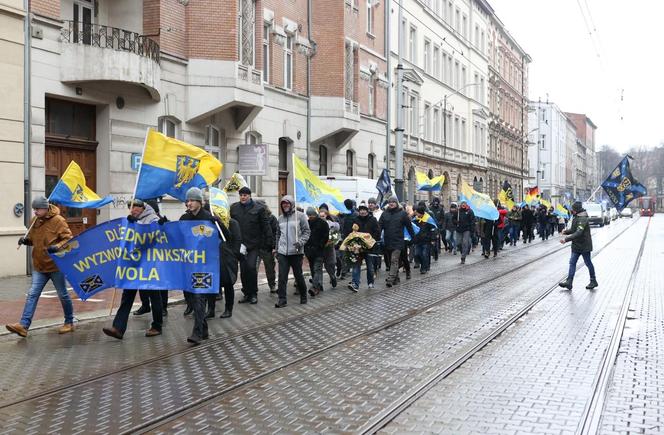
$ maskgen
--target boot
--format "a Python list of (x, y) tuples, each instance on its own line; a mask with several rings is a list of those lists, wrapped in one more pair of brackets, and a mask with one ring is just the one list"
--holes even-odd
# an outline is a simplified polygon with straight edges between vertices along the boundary
[(596, 280), (597, 279), (591, 278), (590, 283), (586, 286), (586, 290), (587, 289), (591, 290), (596, 288), (597, 286), (598, 288), (598, 284)]
[(571, 281), (567, 279), (559, 283), (559, 286), (563, 288), (565, 288), (569, 290), (572, 290), (572, 281)]
[(189, 304), (188, 303), (184, 312), (183, 311), (183, 316), (187, 316), (192, 314), (193, 310), (193, 307)]
[(220, 318), (228, 318), (232, 317), (232, 310), (229, 310), (227, 307), (224, 312), (220, 315)]
[(216, 317), (215, 311), (216, 305), (216, 299), (213, 295), (212, 297), (208, 297), (207, 304), (208, 310), (207, 308), (207, 313), (205, 317), (207, 319), (211, 319)]

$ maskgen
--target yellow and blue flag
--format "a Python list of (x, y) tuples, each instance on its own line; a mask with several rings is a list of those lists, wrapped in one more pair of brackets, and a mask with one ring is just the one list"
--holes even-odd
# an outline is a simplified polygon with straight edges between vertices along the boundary
[(445, 179), (444, 175), (438, 176), (439, 177), (430, 178), (425, 174), (421, 172), (416, 172), (417, 190), (420, 191), (441, 191)]
[(226, 193), (222, 190), (217, 188), (211, 187), (209, 191), (210, 197), (210, 205), (213, 212), (216, 216), (220, 218), (226, 227), (228, 227), (230, 218), (228, 197)]
[(49, 196), (49, 201), (69, 207), (76, 208), (98, 208), (113, 201), (110, 195), (103, 198), (100, 197), (86, 185), (85, 177), (79, 165), (75, 162), (71, 161), (61, 178)]
[(552, 204), (548, 201), (542, 198), (540, 198), (539, 201), (541, 205), (543, 205), (548, 209), (552, 208)]
[(143, 154), (135, 196), (142, 199), (154, 198), (166, 194), (170, 195), (184, 202), (187, 190), (192, 187), (205, 188), (212, 184), (219, 179), (223, 166), (221, 162), (201, 148), (169, 137), (150, 129), (147, 136), (145, 149)]
[(230, 193), (239, 191), (242, 187), (247, 187), (248, 185), (246, 181), (242, 175), (238, 172), (235, 172), (227, 182), (223, 189), (226, 193)]
[(570, 217), (568, 212), (567, 209), (560, 204), (557, 204), (555, 211), (554, 209), (554, 214), (562, 217), (567, 219), (568, 218)]
[(499, 217), (499, 213), (495, 205), (489, 196), (485, 194), (477, 192), (473, 189), (464, 181), (462, 183), (462, 187), (459, 200), (466, 201), (477, 217), (483, 218), (489, 220), (497, 220)]
[(512, 187), (509, 182), (505, 180), (502, 186), (501, 190), (498, 195), (498, 198), (501, 204), (505, 206), (510, 211), (515, 205)]
[(432, 225), (436, 228), (438, 228), (436, 220), (430, 215), (426, 212), (425, 212), (422, 217), (423, 218), (420, 218), (416, 216), (413, 220), (413, 221), (422, 222), (428, 223)]
[(293, 161), (295, 184), (295, 201), (308, 204), (316, 207), (323, 203), (329, 204), (331, 212), (333, 208), (342, 213), (351, 213), (343, 204), (344, 199), (339, 189), (333, 188), (313, 174), (305, 164), (295, 155), (293, 155)]

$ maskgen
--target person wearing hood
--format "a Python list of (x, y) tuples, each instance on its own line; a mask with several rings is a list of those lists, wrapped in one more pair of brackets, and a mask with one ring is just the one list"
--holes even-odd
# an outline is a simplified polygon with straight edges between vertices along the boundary
[(35, 216), (32, 220), (30, 229), (26, 235), (18, 239), (18, 245), (32, 246), (32, 284), (28, 291), (22, 316), (19, 323), (10, 324), (6, 325), (7, 330), (22, 337), (26, 337), (43, 288), (51, 280), (55, 287), (63, 309), (65, 318), (64, 325), (58, 328), (59, 334), (74, 332), (74, 324), (73, 304), (67, 292), (64, 274), (57, 267), (49, 254), (58, 252), (73, 237), (64, 217), (60, 215), (60, 210), (45, 197), (36, 197), (32, 202), (32, 208)]
[(299, 293), (301, 304), (307, 304), (307, 298), (306, 285), (302, 271), (303, 255), (303, 250), (310, 236), (310, 229), (306, 217), (301, 213), (295, 210), (295, 203), (291, 196), (285, 195), (280, 202), (281, 214), (278, 219), (279, 225), (277, 235), (276, 252), (278, 263), (278, 301), (275, 305), (276, 309), (287, 306), (287, 286), (289, 269), (292, 270)]
[[(137, 289), (123, 289), (121, 303), (110, 328), (105, 327), (102, 329), (105, 335), (118, 339), (122, 339), (127, 327), (128, 318), (137, 293)], [(139, 199), (134, 199), (129, 202), (130, 214), (126, 217), (129, 223), (145, 224), (146, 225), (154, 222), (158, 222), (160, 218), (155, 211), (150, 205)], [(161, 294), (161, 290), (146, 290), (142, 291), (150, 302), (153, 319), (151, 328), (146, 331), (145, 336), (150, 337), (161, 335), (163, 319)]]
[(525, 204), (521, 212), (522, 216), (523, 236), (523, 243), (525, 244), (526, 242), (531, 243), (534, 238), (534, 234), (533, 229), (535, 221), (535, 216), (528, 204)]
[[(380, 227), (376, 218), (371, 215), (369, 208), (365, 205), (358, 206), (358, 214), (355, 219), (353, 227), (355, 231), (368, 234), (376, 241), (380, 239)], [(374, 288), (374, 263), (369, 251), (359, 255), (353, 266), (352, 275), (352, 280), (348, 287), (352, 292), (357, 292), (360, 286), (361, 274), (361, 266), (363, 259), (366, 265), (367, 284), (369, 289)]]
[(471, 231), (473, 231), (475, 227), (475, 216), (473, 211), (471, 210), (466, 201), (462, 201), (455, 217), (456, 235), (456, 244), (461, 247), (461, 264), (465, 264), (465, 258), (470, 253), (471, 245)]
[(456, 228), (456, 216), (458, 212), (458, 206), (456, 202), (452, 202), (450, 205), (450, 209), (444, 216), (444, 223), (443, 227), (445, 231), (445, 238), (447, 242), (446, 246), (447, 252), (453, 252), (454, 256), (457, 252), (457, 247), (455, 238)]
[(397, 196), (391, 196), (388, 200), (388, 206), (381, 216), (379, 224), (383, 231), (384, 251), (386, 258), (386, 265), (389, 264), (389, 269), (386, 281), (387, 287), (391, 287), (399, 282), (398, 272), (402, 253), (406, 247), (404, 236), (404, 230), (408, 233), (412, 239), (415, 235), (409, 218), (405, 211), (399, 205)]
[(590, 282), (585, 288), (591, 290), (598, 287), (594, 266), (591, 257), (593, 247), (588, 215), (580, 201), (575, 201), (572, 206), (572, 211), (573, 219), (570, 228), (563, 231), (563, 235), (567, 236), (560, 240), (561, 245), (571, 241), (571, 254), (567, 279), (559, 283), (560, 287), (572, 290), (573, 283), (578, 259), (582, 257), (590, 275)]
[(238, 190), (240, 201), (230, 206), (230, 216), (240, 224), (242, 235), (240, 268), (241, 279), (244, 296), (238, 303), (257, 304), (258, 277), (257, 261), (261, 247), (274, 246), (274, 238), (267, 213), (264, 207), (252, 199), (252, 191), (246, 186)]
[(304, 251), (308, 261), (312, 278), (312, 287), (308, 293), (313, 297), (317, 296), (323, 289), (323, 273), (324, 251), (329, 238), (329, 226), (324, 220), (319, 217), (319, 213), (312, 207), (308, 207), (306, 213), (310, 230), (310, 236), (304, 247)]
[(433, 257), (436, 262), (441, 251), (441, 240), (442, 238), (442, 243), (447, 250), (444, 231), (440, 231), (444, 226), (444, 217), (445, 213), (444, 206), (442, 205), (439, 197), (434, 197), (431, 203), (429, 208), (431, 212), (431, 216), (435, 219), (437, 227), (436, 232), (434, 236), (434, 246)]

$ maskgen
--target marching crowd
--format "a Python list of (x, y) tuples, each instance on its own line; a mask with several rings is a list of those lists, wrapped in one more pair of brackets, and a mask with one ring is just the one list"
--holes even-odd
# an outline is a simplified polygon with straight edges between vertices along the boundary
[[(229, 215), (224, 219), (212, 213), (202, 189), (192, 188), (186, 192), (186, 211), (179, 220), (201, 220), (215, 222), (226, 241), (221, 244), (221, 288), (218, 294), (204, 295), (184, 292), (186, 301), (185, 316), (194, 315), (194, 330), (187, 340), (195, 345), (208, 338), (207, 320), (216, 317), (216, 302), (223, 298), (224, 308), (221, 318), (231, 318), (234, 306), (234, 287), (239, 276), (243, 295), (238, 304), (257, 304), (259, 264), (263, 262), (270, 293), (277, 293), (275, 308), (287, 307), (288, 300), (288, 278), (291, 271), (295, 279), (295, 292), (301, 305), (324, 290), (324, 274), (328, 275), (331, 289), (349, 278), (347, 288), (356, 293), (360, 288), (364, 263), (367, 288), (373, 288), (379, 271), (384, 269), (386, 287), (392, 287), (400, 284), (400, 269), (409, 280), (415, 268), (423, 275), (429, 272), (432, 259), (436, 262), (441, 255), (459, 255), (461, 265), (478, 245), (484, 258), (495, 257), (506, 246), (532, 242), (536, 234), (545, 241), (557, 232), (568, 235), (560, 242), (571, 241), (579, 246), (590, 239), (587, 217), (576, 222), (577, 216), (583, 217), (582, 203), (574, 203), (571, 211), (576, 220), (571, 229), (566, 231), (567, 218), (555, 214), (553, 208), (514, 205), (509, 211), (495, 200), (499, 216), (497, 220), (478, 218), (466, 201), (452, 202), (447, 211), (438, 197), (413, 204), (400, 203), (396, 196), (388, 197), (382, 207), (374, 197), (357, 205), (351, 198), (343, 201), (348, 213), (333, 214), (326, 204), (301, 210), (290, 195), (280, 200), (278, 213), (273, 213), (265, 202), (253, 199), (251, 189), (244, 187), (239, 190), (239, 201), (231, 205)], [(35, 221), (27, 235), (19, 240), (19, 245), (31, 245), (34, 271), (23, 314), (19, 322), (5, 327), (24, 338), (27, 334), (41, 292), (49, 279), (54, 283), (65, 314), (65, 323), (57, 332), (66, 333), (74, 331), (72, 303), (66, 289), (65, 279), (48, 254), (59, 251), (73, 236), (55, 204), (42, 197), (34, 200)], [(138, 291), (142, 303), (135, 315), (152, 313), (153, 321), (145, 336), (160, 336), (167, 309), (168, 290), (159, 291)], [(143, 224), (167, 222), (166, 217), (160, 215), (159, 204), (153, 200), (134, 199), (129, 205), (128, 221)], [(122, 340), (137, 290), (125, 289), (112, 326), (102, 329), (106, 335)], [(303, 271), (304, 257), (309, 265), (311, 276), (307, 284)], [(585, 244), (573, 262), (580, 256), (591, 261)], [(592, 269), (592, 283), (597, 286)]]

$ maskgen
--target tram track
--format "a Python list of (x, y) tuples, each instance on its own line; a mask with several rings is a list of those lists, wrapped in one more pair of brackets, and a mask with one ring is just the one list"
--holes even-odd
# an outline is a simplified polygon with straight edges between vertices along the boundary
[[(452, 299), (481, 286), (488, 284), (504, 275), (488, 277), (475, 282), (433, 302), (410, 311), (405, 315), (357, 333), (349, 335), (343, 339), (328, 343), (312, 351), (297, 357), (283, 364), (275, 366), (211, 394), (191, 402), (184, 406), (134, 426), (122, 433), (141, 433), (155, 429), (186, 414), (194, 412), (217, 398), (252, 384), (281, 370), (287, 369), (292, 366), (317, 357), (324, 353), (355, 340), (372, 335), (404, 322)], [(1, 409), (52, 395), (142, 367), (167, 360), (175, 356), (223, 344), (239, 337), (250, 335), (258, 330), (275, 327), (293, 322), (299, 319), (334, 310), (359, 302), (360, 298), (354, 298), (345, 302), (256, 327), (230, 337), (222, 337), (211, 340), (202, 346), (173, 352), (113, 371), (104, 373), (84, 380), (59, 387), (9, 403), (2, 404)], [(470, 350), (466, 356), (456, 360), (406, 399), (396, 406), (382, 414), (363, 429), (363, 433), (369, 433), (383, 426), (403, 408), (426, 392), (426, 388), (446, 376), (522, 316), (556, 287), (554, 286), (539, 296), (530, 304), (522, 309)], [(530, 259), (514, 267), (507, 273), (514, 274), (567, 248), (563, 246), (549, 251), (534, 260)], [(595, 255), (599, 254), (632, 226), (632, 222), (611, 238)], [(428, 275), (428, 281), (460, 269), (456, 267), (439, 273)], [(382, 292), (363, 296), (365, 300), (380, 295), (385, 296), (388, 292)], [(484, 264), (480, 262), (466, 266), (464, 270), (472, 270), (472, 266)]]

